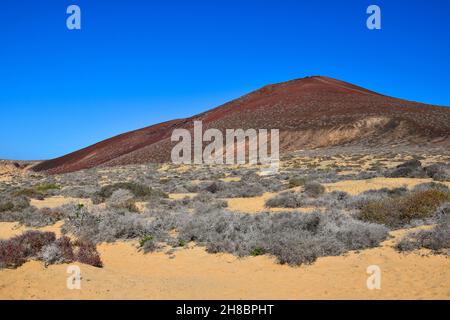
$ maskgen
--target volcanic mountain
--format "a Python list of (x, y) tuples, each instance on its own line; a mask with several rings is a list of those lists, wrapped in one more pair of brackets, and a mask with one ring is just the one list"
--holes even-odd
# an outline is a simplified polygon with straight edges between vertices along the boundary
[(327, 77), (313, 76), (277, 84), (269, 85), (223, 105), (190, 118), (173, 120), (116, 136), (59, 158), (42, 162), (33, 168), (37, 171), (45, 171), (49, 173), (65, 173), (98, 166), (108, 166), (170, 161), (171, 150), (175, 143), (171, 142), (172, 131), (177, 128), (192, 129), (194, 121), (202, 121), (204, 130), (210, 128), (221, 129), (280, 129), (280, 154), (303, 149), (323, 148), (342, 145), (387, 146), (394, 144), (415, 145), (431, 144), (446, 147), (450, 146), (450, 108), (429, 105), (390, 97), (370, 91), (352, 84)]

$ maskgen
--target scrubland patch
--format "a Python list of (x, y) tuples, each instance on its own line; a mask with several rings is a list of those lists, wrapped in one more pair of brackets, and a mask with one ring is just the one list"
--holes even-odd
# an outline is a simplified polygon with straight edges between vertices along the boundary
[(371, 200), (364, 204), (357, 216), (361, 220), (384, 224), (390, 227), (395, 228), (403, 227), (415, 220), (425, 220), (434, 217), (439, 206), (444, 203), (450, 201), (450, 192), (436, 189), (429, 189), (427, 190), (417, 190), (403, 196), (393, 197), (380, 200)]
[(400, 251), (411, 251), (423, 248), (429, 249), (436, 253), (442, 253), (448, 255), (450, 254), (450, 202), (447, 202), (438, 209), (437, 224), (431, 228), (432, 229), (415, 231), (407, 234), (397, 245), (396, 248)]
[[(163, 250), (179, 250), (189, 244), (205, 247), (209, 253), (229, 253), (240, 257), (265, 255), (275, 257), (278, 262), (291, 265), (314, 263), (318, 257), (338, 255), (351, 251), (377, 247), (387, 236), (388, 230), (421, 224), (437, 224), (437, 209), (448, 201), (448, 192), (445, 188), (450, 182), (444, 180), (442, 185), (422, 185), (445, 177), (447, 167), (436, 159), (432, 162), (404, 157), (351, 156), (325, 156), (297, 161), (295, 157), (282, 164), (280, 173), (274, 176), (260, 176), (257, 168), (246, 166), (229, 168), (208, 166), (185, 166), (181, 169), (170, 164), (161, 170), (156, 166), (145, 165), (96, 169), (50, 177), (38, 177), (34, 180), (18, 180), (13, 187), (0, 184), (0, 221), (18, 222), (27, 227), (53, 226), (57, 221), (63, 221), (63, 232), (84, 243), (98, 244), (122, 241), (136, 241), (138, 250), (146, 254)], [(415, 243), (427, 243), (435, 239), (442, 239), (441, 233), (436, 236), (416, 237)], [(54, 246), (45, 251), (49, 261), (58, 261)], [(391, 175), (404, 177), (386, 178)], [(67, 200), (72, 204), (63, 205)]]
[(16, 236), (8, 240), (0, 240), (0, 269), (5, 268), (18, 268), (30, 259), (40, 260), (46, 263), (47, 265), (52, 264), (66, 263), (76, 261), (98, 267), (103, 265), (94, 245), (88, 242), (77, 241), (73, 242), (67, 237), (62, 237), (57, 240), (54, 233), (50, 232), (30, 231), (26, 231), (22, 235)]

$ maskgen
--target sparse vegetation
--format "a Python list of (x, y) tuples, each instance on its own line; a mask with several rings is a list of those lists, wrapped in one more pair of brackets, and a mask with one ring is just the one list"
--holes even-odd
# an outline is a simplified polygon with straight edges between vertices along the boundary
[(301, 186), (304, 186), (306, 182), (306, 179), (304, 178), (290, 178), (288, 184), (288, 188), (293, 188)]
[(241, 256), (259, 254), (263, 252), (277, 257), (278, 261), (283, 264), (297, 265), (314, 262), (318, 257), (330, 255), (338, 255), (350, 250), (361, 249), (376, 246), (387, 237), (387, 229), (379, 225), (357, 221), (346, 215), (339, 212), (334, 212), (325, 214), (317, 213), (305, 214), (291, 213), (248, 215), (238, 213), (209, 211), (197, 214), (191, 219), (179, 230), (181, 238), (187, 241), (194, 241), (206, 247), (210, 253), (226, 252)]
[(308, 196), (313, 197), (317, 197), (325, 193), (325, 187), (323, 187), (320, 183), (314, 182), (307, 182), (304, 187), (304, 191)]
[(102, 187), (101, 190), (94, 194), (93, 201), (95, 204), (101, 203), (112, 196), (114, 192), (121, 189), (130, 191), (133, 195), (135, 199), (140, 200), (149, 200), (163, 198), (168, 198), (167, 194), (163, 192), (137, 183), (129, 182), (119, 183)]
[(287, 191), (289, 192), (284, 192), (277, 195), (267, 200), (265, 205), (269, 208), (299, 208), (303, 205), (304, 205), (305, 198), (301, 193), (295, 192), (291, 192)]
[(379, 223), (395, 228), (403, 227), (414, 220), (425, 220), (433, 217), (437, 208), (443, 203), (450, 200), (450, 193), (435, 189), (428, 189), (430, 190), (416, 191), (408, 195), (392, 198), (388, 198), (380, 200), (371, 200), (364, 204), (357, 216), (360, 220)]
[(419, 160), (415, 159), (413, 159), (405, 162), (399, 165), (394, 169), (386, 173), (387, 178), (388, 177), (395, 178), (402, 177), (419, 178), (423, 178), (427, 176), (422, 164)]
[(437, 225), (430, 230), (422, 230), (409, 233), (397, 244), (396, 248), (400, 251), (410, 251), (422, 248), (430, 249), (437, 253), (450, 254), (450, 204), (446, 203), (446, 213), (439, 216)]
[(219, 198), (243, 198), (254, 197), (262, 195), (265, 190), (261, 184), (257, 182), (247, 182), (243, 180), (241, 181), (225, 182), (221, 181), (217, 181), (212, 183), (205, 187), (205, 191), (215, 195)]
[(0, 213), (6, 212), (10, 212), (22, 210), (29, 207), (30, 205), (30, 200), (27, 198), (23, 196), (18, 196), (4, 195), (0, 197)]
[(7, 240), (0, 240), (0, 269), (5, 268), (15, 268), (19, 267), (29, 260), (34, 259), (44, 261), (46, 265), (53, 264), (77, 261), (98, 267), (102, 266), (100, 258), (94, 245), (86, 242), (78, 242), (72, 243), (69, 238), (65, 237), (57, 239), (54, 233), (50, 232), (28, 231), (20, 235)]
[[(450, 199), (450, 191), (446, 185), (434, 182), (418, 185), (411, 189), (405, 187), (370, 190), (354, 196), (341, 191), (327, 192), (322, 184), (346, 180), (362, 180), (384, 175), (391, 177), (430, 177), (437, 181), (447, 181), (448, 165), (444, 163), (433, 164), (424, 168), (418, 159), (406, 162), (392, 169), (385, 165), (398, 155), (392, 154), (389, 159), (372, 161), (372, 167), (361, 156), (354, 156), (358, 164), (345, 162), (343, 157), (334, 158), (329, 156), (306, 158), (285, 168), (276, 176), (259, 176), (255, 168), (235, 168), (229, 170), (219, 167), (194, 167), (182, 173), (175, 171), (160, 171), (149, 165), (120, 167), (109, 170), (93, 169), (62, 175), (46, 177), (38, 176), (16, 181), (9, 185), (0, 183), (0, 221), (18, 222), (28, 227), (44, 227), (64, 219), (62, 231), (79, 239), (73, 242), (65, 236), (47, 241), (40, 248), (37, 244), (31, 253), (22, 254), (19, 240), (1, 241), (2, 267), (16, 267), (31, 259), (42, 260), (46, 265), (78, 261), (101, 267), (101, 260), (95, 248), (96, 243), (134, 239), (138, 243), (139, 250), (146, 253), (164, 249), (171, 254), (190, 244), (204, 246), (210, 253), (225, 252), (241, 257), (249, 256), (272, 255), (281, 263), (296, 265), (314, 262), (318, 257), (342, 254), (350, 250), (357, 250), (376, 246), (387, 237), (388, 228), (394, 229), (422, 224), (437, 224), (436, 228), (412, 234), (398, 245), (398, 249), (404, 251), (420, 248), (428, 248), (437, 252), (445, 251), (448, 225), (439, 211)], [(253, 215), (226, 211), (228, 198), (247, 198), (260, 196), (266, 192), (279, 192), (265, 203), (267, 208), (317, 208), (313, 213), (286, 212), (273, 214), (263, 213)], [(91, 199), (95, 205), (68, 205), (52, 209), (38, 209), (30, 205), (30, 199), (43, 199), (52, 195)], [(167, 193), (190, 193), (175, 200), (169, 198)], [(398, 162), (411, 157), (400, 157), (393, 160)], [(106, 180), (110, 184), (102, 187)]]
[(446, 163), (436, 163), (425, 168), (427, 175), (431, 178), (436, 181), (450, 181), (450, 165)]

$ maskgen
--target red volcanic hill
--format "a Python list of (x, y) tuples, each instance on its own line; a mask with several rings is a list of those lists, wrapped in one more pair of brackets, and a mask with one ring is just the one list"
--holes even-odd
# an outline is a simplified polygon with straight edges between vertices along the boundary
[(280, 152), (353, 144), (357, 145), (378, 146), (395, 144), (415, 145), (428, 144), (450, 146), (450, 108), (428, 105), (385, 96), (345, 82), (326, 77), (314, 76), (266, 86), (228, 103), (190, 118), (174, 120), (158, 124), (117, 136), (56, 159), (45, 161), (35, 166), (33, 170), (51, 173), (65, 173), (98, 166), (108, 166), (170, 161), (170, 153), (174, 144), (170, 140), (173, 130), (177, 128), (192, 129), (193, 121), (202, 121), (204, 130), (208, 128), (227, 129), (247, 128), (262, 129), (280, 129)]

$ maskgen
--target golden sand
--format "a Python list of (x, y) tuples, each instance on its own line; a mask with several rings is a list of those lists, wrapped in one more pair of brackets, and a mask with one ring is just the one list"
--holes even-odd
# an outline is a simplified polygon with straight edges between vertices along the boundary
[[(350, 194), (355, 195), (372, 189), (376, 189), (389, 188), (389, 189), (403, 187), (411, 188), (419, 184), (433, 182), (433, 179), (402, 178), (381, 178), (380, 177), (376, 178), (363, 180), (351, 180), (341, 181), (333, 183), (324, 184), (327, 192), (338, 191), (344, 191)], [(442, 182), (448, 186), (450, 186), (450, 182)]]
[[(391, 247), (395, 240), (388, 240), (381, 247), (358, 252), (352, 252), (344, 256), (319, 258), (313, 265), (295, 267), (278, 265), (273, 258), (265, 256), (244, 258), (240, 259), (228, 254), (207, 254), (204, 249), (197, 247), (177, 251), (174, 259), (162, 252), (145, 255), (137, 250), (135, 242), (122, 242), (114, 244), (103, 244), (98, 247), (105, 267), (100, 269), (80, 264), (82, 280), (80, 290), (69, 290), (66, 286), (68, 265), (56, 265), (45, 268), (42, 262), (32, 261), (15, 270), (0, 270), (0, 299), (295, 299), (450, 299), (450, 259), (443, 256), (419, 254), (415, 253), (403, 254), (397, 252)], [(378, 265), (381, 270), (381, 290), (368, 290), (366, 283), (368, 276), (366, 270), (369, 265)], [(8, 226), (2, 224), (1, 232), (3, 235)], [(397, 232), (392, 234), (397, 237), (404, 232)]]
[(91, 199), (72, 198), (68, 197), (57, 196), (53, 197), (49, 197), (42, 200), (31, 199), (31, 205), (36, 207), (39, 208), (55, 208), (68, 204), (82, 204), (86, 206), (92, 206), (92, 202)]

